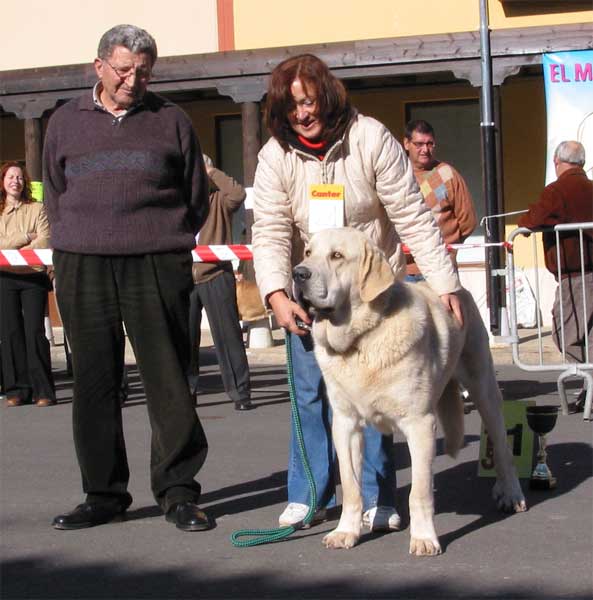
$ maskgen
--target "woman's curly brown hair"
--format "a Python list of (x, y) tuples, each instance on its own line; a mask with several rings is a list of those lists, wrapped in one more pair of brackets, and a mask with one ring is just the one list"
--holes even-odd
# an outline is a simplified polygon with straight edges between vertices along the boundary
[(344, 84), (332, 74), (328, 66), (319, 58), (310, 54), (304, 54), (284, 60), (274, 68), (270, 76), (265, 111), (265, 121), (271, 135), (284, 145), (287, 143), (287, 132), (291, 129), (288, 116), (296, 108), (290, 87), (296, 78), (300, 80), (306, 94), (315, 96), (318, 108), (317, 116), (323, 125), (322, 141), (332, 141), (340, 137), (354, 115)]

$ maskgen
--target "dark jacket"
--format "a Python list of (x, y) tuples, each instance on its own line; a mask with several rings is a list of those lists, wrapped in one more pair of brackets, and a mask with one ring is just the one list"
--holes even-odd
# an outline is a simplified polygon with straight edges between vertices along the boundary
[[(593, 222), (593, 182), (588, 179), (583, 169), (576, 166), (567, 170), (554, 182), (545, 187), (537, 203), (529, 205), (529, 212), (521, 216), (518, 222), (518, 226), (533, 229), (553, 226), (559, 224)], [(579, 231), (560, 233), (561, 271), (563, 275), (572, 272), (580, 271)], [(546, 268), (557, 277), (558, 270), (557, 266), (556, 233), (552, 231), (544, 231), (543, 240)], [(585, 271), (593, 271), (593, 229), (583, 230)]]
[(208, 206), (208, 185), (201, 150), (190, 120), (180, 108), (160, 96), (147, 92), (141, 105), (131, 109), (120, 121), (93, 103), (92, 92), (88, 93), (61, 106), (49, 120), (44, 149), (44, 200), (51, 228), (51, 246), (59, 250), (84, 254), (125, 255), (190, 250), (195, 246), (195, 237), (206, 217)]
[[(227, 245), (232, 244), (232, 225), (233, 215), (239, 208), (245, 199), (246, 195), (245, 189), (231, 177), (227, 175), (223, 171), (213, 168), (210, 174), (210, 178), (216, 189), (209, 195), (209, 215), (200, 231), (198, 245)], [(193, 268), (194, 283), (205, 283), (225, 271), (232, 272), (232, 264), (229, 260), (213, 263), (194, 263)]]

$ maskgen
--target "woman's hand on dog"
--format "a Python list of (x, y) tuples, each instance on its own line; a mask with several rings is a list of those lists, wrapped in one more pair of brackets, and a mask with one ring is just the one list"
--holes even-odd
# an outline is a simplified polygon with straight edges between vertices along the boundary
[(307, 335), (308, 331), (301, 328), (296, 324), (295, 318), (298, 318), (307, 324), (311, 324), (311, 320), (306, 311), (298, 304), (287, 297), (286, 293), (281, 289), (271, 293), (267, 298), (268, 303), (273, 311), (275, 315), (277, 323), (291, 333), (301, 336)]

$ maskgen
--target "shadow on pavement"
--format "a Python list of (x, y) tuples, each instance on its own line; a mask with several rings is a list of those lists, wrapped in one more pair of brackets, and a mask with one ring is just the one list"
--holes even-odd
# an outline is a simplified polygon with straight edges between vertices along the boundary
[[(252, 401), (256, 404), (254, 408), (290, 402), (288, 390), (270, 389), (286, 385), (286, 369), (282, 367), (276, 368), (252, 368), (251, 373)], [(199, 380), (200, 393), (198, 397), (198, 406), (209, 407), (228, 404), (231, 408), (233, 403), (225, 396), (223, 400), (217, 399), (204, 401), (205, 396), (224, 394), (225, 392), (220, 374), (218, 370), (211, 372), (203, 372)], [(146, 403), (146, 398), (142, 381), (137, 365), (127, 365), (128, 394), (125, 406), (135, 406)], [(72, 378), (64, 371), (56, 371), (54, 375), (56, 382), (56, 389), (59, 404), (71, 403)], [(67, 397), (63, 392), (71, 392)], [(213, 364), (217, 366), (215, 356)]]
[[(477, 519), (461, 528), (443, 535), (439, 536), (444, 551), (452, 543), (477, 530), (510, 517), (521, 518), (521, 514), (505, 513), (497, 509), (491, 495), (492, 488), (495, 482), (494, 478), (477, 477), (478, 461), (469, 461), (435, 474), (434, 478), (435, 500), (435, 511), (437, 524), (439, 513), (451, 513), (467, 515), (480, 515)], [(559, 476), (557, 489), (546, 491), (531, 490), (527, 480), (522, 479), (521, 484), (528, 508), (533, 508), (541, 503), (551, 501), (567, 493), (589, 479), (593, 466), (591, 447), (583, 443), (564, 443), (548, 446), (548, 463), (553, 473)], [(402, 513), (407, 512), (407, 501), (402, 497)], [(408, 497), (410, 488), (398, 491)]]
[[(307, 582), (307, 573), (295, 571), (290, 578), (283, 577), (272, 569), (257, 569), (244, 576), (230, 572), (223, 577), (212, 577), (200, 566), (199, 551), (191, 568), (170, 568), (158, 570), (132, 570), (119, 563), (107, 560), (82, 567), (74, 565), (55, 565), (42, 556), (19, 560), (6, 561), (2, 565), (2, 597), (6, 600), (37, 598), (48, 600), (91, 599), (95, 598), (176, 599), (203, 598), (207, 599), (270, 598), (286, 599), (355, 598), (423, 599), (476, 598), (476, 589), (465, 589), (462, 583), (451, 585), (427, 571), (426, 581), (418, 583), (392, 581), (389, 585), (374, 585), (354, 571), (350, 577), (342, 577), (338, 580), (329, 572), (325, 581)], [(546, 600), (559, 597), (557, 592), (544, 593), (540, 590), (511, 587), (502, 583), (495, 589), (479, 588), (480, 597)], [(257, 550), (242, 550), (249, 553)]]
[[(558, 389), (556, 380), (543, 382), (529, 379), (521, 379), (517, 380), (499, 381), (499, 386), (504, 400), (521, 400), (555, 394)], [(567, 389), (581, 389), (577, 381), (567, 381), (566, 386)]]
[[(286, 489), (287, 471), (274, 472), (268, 476), (251, 481), (229, 486), (210, 492), (204, 493), (199, 501), (207, 507), (208, 512), (216, 518), (224, 515), (241, 513), (286, 501), (287, 495)], [(244, 497), (236, 497), (248, 495)]]

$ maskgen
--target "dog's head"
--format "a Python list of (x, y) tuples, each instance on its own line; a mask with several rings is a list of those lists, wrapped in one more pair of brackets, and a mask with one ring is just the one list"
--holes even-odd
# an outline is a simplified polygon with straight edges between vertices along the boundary
[(384, 255), (363, 232), (350, 228), (324, 230), (315, 234), (306, 247), (304, 260), (293, 269), (293, 278), (297, 292), (297, 297), (319, 314), (336, 315), (361, 303), (369, 303), (394, 284), (394, 275)]

